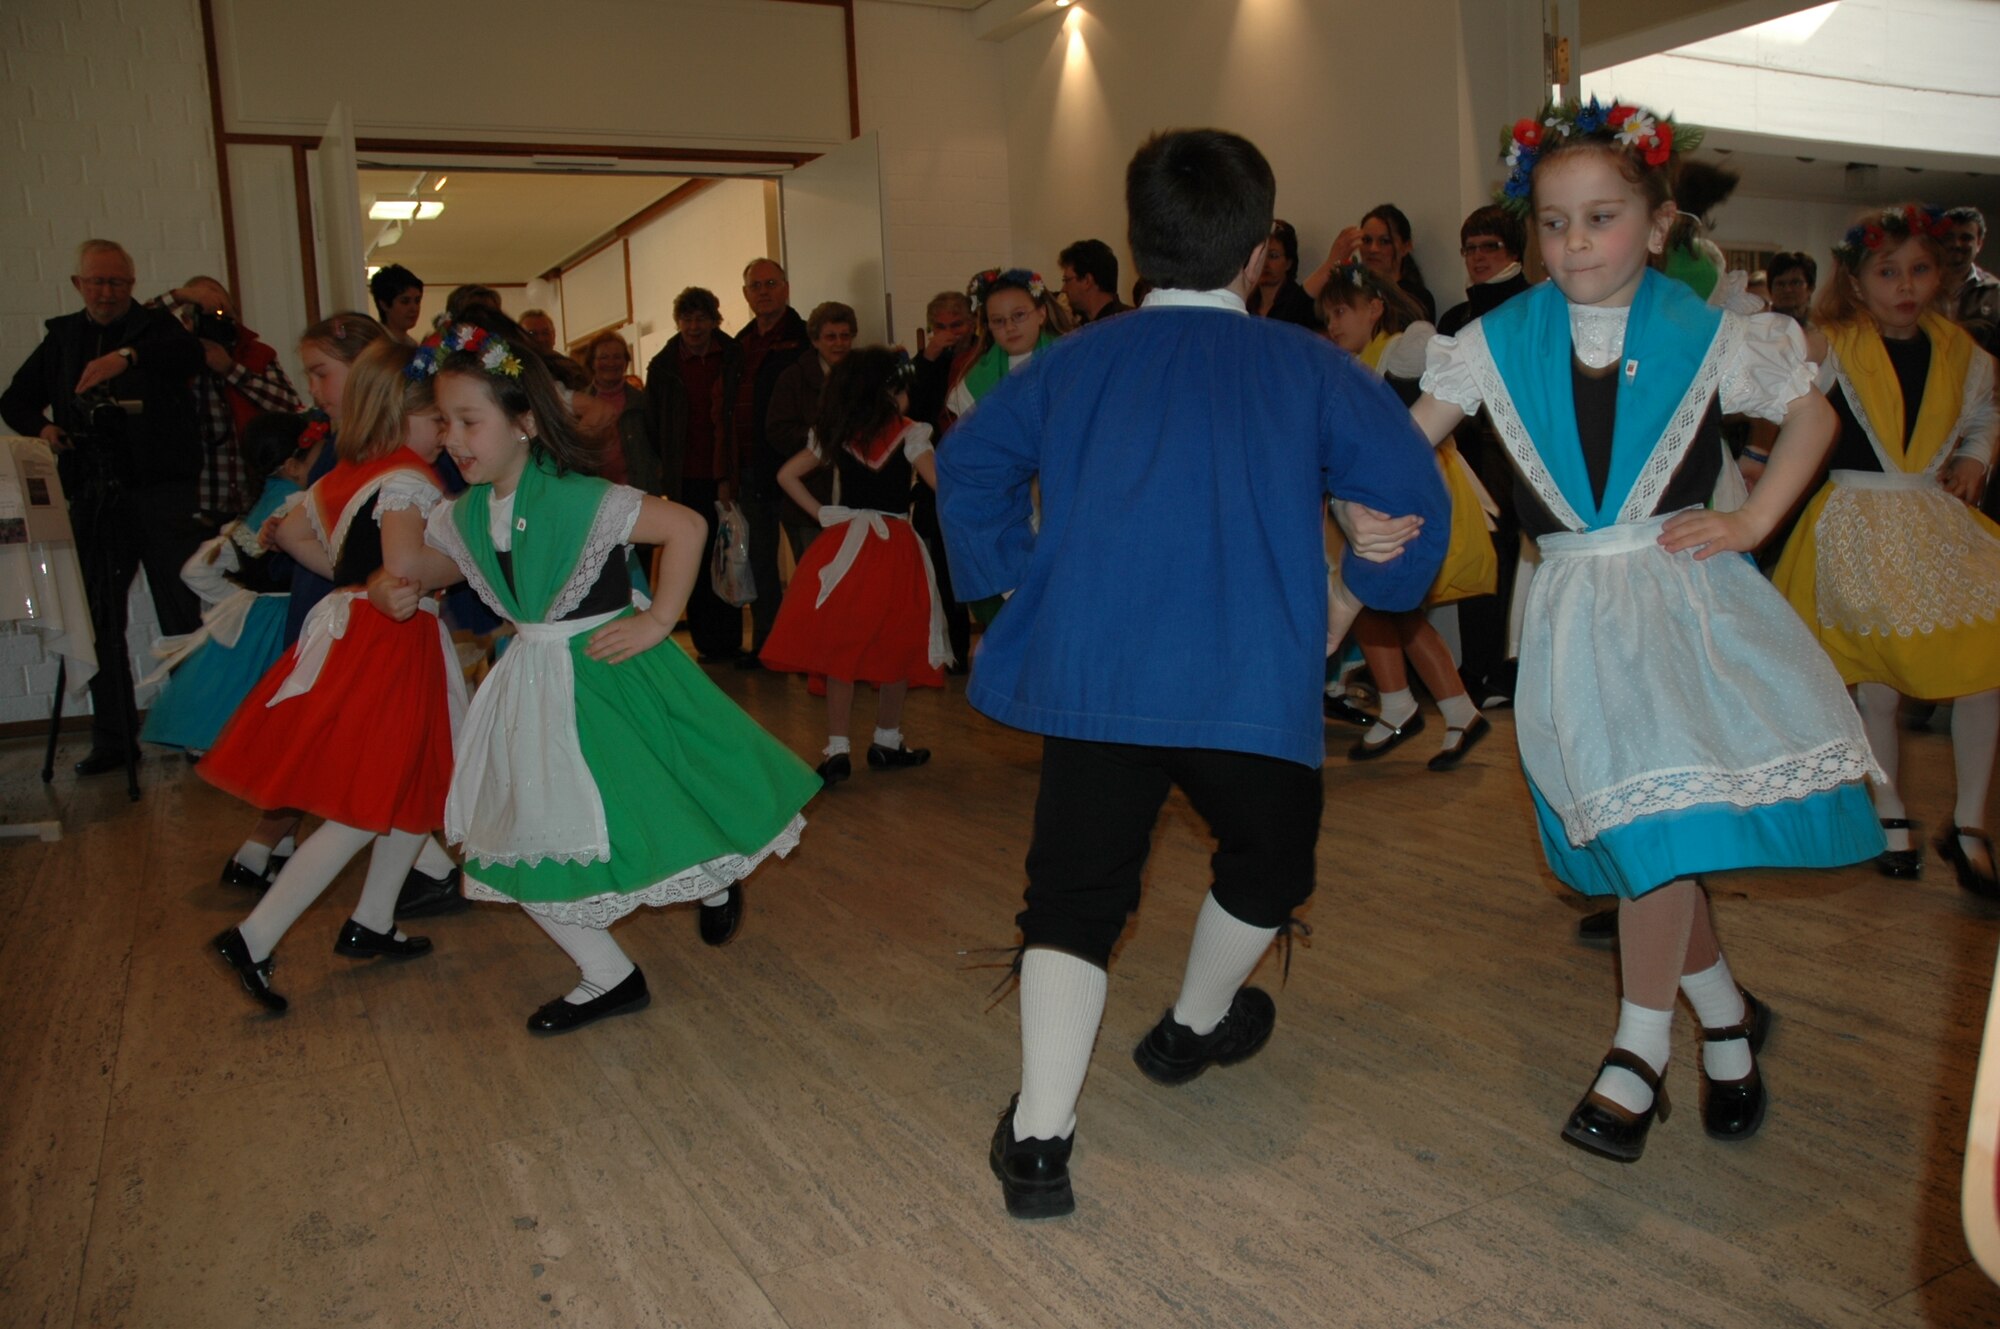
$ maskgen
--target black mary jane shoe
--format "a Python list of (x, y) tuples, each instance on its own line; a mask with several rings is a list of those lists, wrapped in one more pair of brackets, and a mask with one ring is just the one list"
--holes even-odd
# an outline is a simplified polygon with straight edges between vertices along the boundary
[(249, 890), (261, 893), (268, 889), (270, 882), (275, 876), (275, 872), (261, 873), (251, 869), (231, 857), (226, 863), (220, 874), (220, 885)]
[(1323, 699), (1323, 712), (1326, 719), (1365, 727), (1375, 724), (1375, 717), (1358, 706), (1344, 693), (1336, 694), (1326, 694)]
[[(1754, 1063), (1748, 1075), (1736, 1080), (1714, 1080), (1703, 1070), (1701, 1077), (1703, 1128), (1710, 1137), (1731, 1142), (1754, 1136), (1764, 1121), (1766, 1098), (1760, 1070)], [(1736, 1025), (1702, 1030), (1705, 1042), (1748, 1041), (1753, 1058), (1762, 1050), (1772, 1019), (1770, 1008), (1739, 987), (1745, 1010), (1744, 1019)]]
[(238, 928), (232, 927), (212, 938), (211, 948), (224, 966), (234, 974), (248, 994), (262, 1006), (275, 1013), (284, 1013), (288, 1007), (287, 999), (272, 989), (270, 979), (275, 959), (268, 957), (260, 962), (251, 959), (247, 944)]
[(374, 932), (350, 917), (333, 946), (335, 953), (354, 958), (376, 958), (407, 959), (424, 955), (432, 951), (432, 942), (425, 936), (396, 937), (394, 928), (385, 932)]
[(1447, 736), (1457, 735), (1456, 739), (1428, 761), (1427, 768), (1432, 771), (1448, 771), (1455, 768), (1474, 746), (1490, 734), (1491, 725), (1484, 715), (1479, 715), (1466, 727), (1451, 726), (1447, 728)]
[(839, 783), (852, 777), (851, 757), (846, 753), (838, 753), (827, 757), (814, 770), (820, 776), (824, 789), (830, 789)]
[(1961, 837), (1975, 840), (1983, 844), (1988, 864), (1996, 864), (1993, 839), (1981, 830), (1951, 825), (1935, 843), (1941, 857), (1954, 867), (1960, 887), (1975, 895), (1990, 900), (2000, 899), (2000, 878), (1991, 871), (1982, 872), (1971, 860), (1959, 842)]
[(1351, 747), (1347, 755), (1350, 761), (1362, 761), (1375, 759), (1392, 750), (1424, 730), (1425, 722), (1421, 712), (1416, 712), (1399, 726), (1388, 726), (1386, 721), (1371, 717), (1369, 724), (1381, 724), (1391, 729), (1390, 737), (1378, 743), (1369, 743), (1365, 736)]
[(1589, 1089), (1581, 1099), (1562, 1130), (1563, 1139), (1593, 1154), (1619, 1162), (1634, 1162), (1641, 1157), (1649, 1129), (1656, 1117), (1664, 1122), (1671, 1109), (1660, 1075), (1642, 1058), (1622, 1048), (1613, 1047), (1600, 1064), (1599, 1073), (1606, 1067), (1619, 1067), (1637, 1076), (1653, 1093), (1653, 1102), (1645, 1111), (1635, 1113)]
[(1878, 870), (1883, 875), (1898, 880), (1911, 880), (1919, 878), (1921, 873), (1921, 853), (1916, 836), (1917, 824), (1908, 818), (1884, 818), (1880, 823), (1884, 830), (1902, 830), (1911, 832), (1912, 847), (1904, 850), (1885, 849), (1874, 860)]
[(392, 915), (398, 919), (433, 917), (461, 912), (472, 907), (472, 903), (461, 892), (462, 869), (455, 865), (443, 878), (432, 877), (413, 867), (408, 871)]
[(1067, 1168), (1074, 1138), (1016, 1140), (1012, 1129), (1018, 1100), (1017, 1094), (1000, 1116), (989, 1151), (989, 1167), (1002, 1186), (1007, 1213), (1015, 1219), (1030, 1220), (1061, 1217), (1072, 1213), (1076, 1206)]
[(1222, 1020), (1208, 1034), (1197, 1034), (1175, 1019), (1171, 1007), (1134, 1049), (1133, 1061), (1151, 1081), (1174, 1087), (1191, 1081), (1212, 1065), (1229, 1066), (1251, 1058), (1266, 1045), (1275, 1025), (1275, 1003), (1264, 990), (1246, 986), (1237, 992)]
[(930, 759), (931, 753), (927, 748), (910, 748), (903, 745), (893, 749), (871, 742), (866, 758), (868, 766), (874, 770), (911, 768), (923, 765)]
[(729, 887), (729, 899), (721, 905), (711, 906), (704, 903), (698, 906), (699, 934), (701, 941), (710, 946), (723, 946), (737, 934), (743, 911), (743, 886), (740, 881)]
[(561, 996), (545, 1004), (528, 1017), (527, 1028), (531, 1033), (548, 1034), (565, 1032), (613, 1015), (640, 1010), (650, 1003), (650, 994), (642, 971), (635, 966), (631, 974), (611, 989), (583, 1003), (571, 1003)]

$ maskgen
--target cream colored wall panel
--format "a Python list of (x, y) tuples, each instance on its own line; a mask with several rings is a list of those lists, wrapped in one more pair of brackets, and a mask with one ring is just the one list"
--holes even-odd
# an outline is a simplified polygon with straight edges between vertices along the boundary
[[(742, 292), (742, 271), (751, 260), (771, 253), (765, 222), (766, 194), (774, 188), (765, 181), (722, 181), (636, 232), (629, 238), (634, 320), (640, 340), (641, 364), (675, 335), (671, 305), (678, 292), (693, 286), (712, 291), (721, 305), (723, 329), (733, 335), (741, 331), (749, 318)], [(816, 297), (813, 292), (795, 288), (794, 301), (804, 313)], [(570, 292), (571, 273), (563, 283)]]
[(623, 242), (615, 242), (565, 272), (562, 284), (563, 314), (564, 325), (572, 337), (624, 323), (627, 317), (627, 278), (625, 248)]
[(303, 398), (307, 383), (297, 354), (297, 340), (307, 324), (302, 259), (297, 221), (296, 196), (291, 150), (283, 147), (230, 145), (228, 155), (237, 255), (238, 297), (244, 322), (278, 351), (282, 363)]
[(225, 119), (231, 131), (318, 135), (334, 102), (346, 101), (362, 136), (714, 147), (820, 145), (849, 137), (844, 21), (838, 8), (764, 0), (572, 0), (562, 5), (490, 0), (475, 7), (354, 0), (340, 6), (338, 22), (315, 22), (307, 10), (266, 0), (214, 0)]

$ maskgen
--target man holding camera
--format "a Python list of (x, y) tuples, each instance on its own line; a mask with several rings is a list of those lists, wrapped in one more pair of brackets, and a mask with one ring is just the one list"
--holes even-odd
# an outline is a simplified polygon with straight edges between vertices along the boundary
[(83, 311), (46, 321), (47, 334), (0, 396), (0, 418), (16, 433), (44, 438), (56, 452), (91, 608), (99, 666), (92, 683), (93, 748), (75, 769), (84, 776), (121, 768), (136, 745), (136, 707), (125, 639), (127, 596), (138, 567), (145, 565), (163, 634), (180, 634), (200, 626), (199, 602), (178, 574), (204, 534), (195, 510), (203, 456), (189, 380), (205, 368), (202, 345), (170, 314), (133, 301), (135, 270), (130, 254), (112, 240), (88, 240), (80, 248), (72, 284), (85, 301)]
[(205, 364), (190, 383), (203, 452), (203, 465), (198, 487), (198, 508), (204, 520), (215, 527), (244, 515), (258, 478), (245, 476), (236, 445), (239, 430), (258, 414), (269, 411), (295, 413), (305, 409), (273, 349), (238, 321), (235, 303), (219, 281), (199, 275), (180, 287), (149, 302), (150, 307), (169, 310), (200, 341)]

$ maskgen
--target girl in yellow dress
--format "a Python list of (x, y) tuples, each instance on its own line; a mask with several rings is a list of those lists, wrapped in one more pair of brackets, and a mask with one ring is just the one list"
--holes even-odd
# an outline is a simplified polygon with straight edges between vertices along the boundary
[(1774, 582), (1810, 626), (1854, 692), (1876, 758), (1889, 777), (1874, 786), (1874, 802), (1890, 846), (1876, 861), (1885, 876), (1915, 878), (1921, 854), (1898, 789), (1898, 696), (1951, 702), (1957, 797), (1954, 820), (1936, 844), (1967, 890), (1999, 896), (1985, 811), (2000, 731), (2000, 528), (1977, 511), (2000, 428), (1994, 397), (1995, 361), (1940, 310), (1943, 215), (1912, 204), (1875, 214), (1850, 229), (1834, 253), (1838, 266), (1816, 305), (1809, 346), (1841, 425), (1827, 482), (1806, 508), (1776, 570)]
[[(1486, 517), (1491, 502), (1449, 438), (1437, 448), (1439, 465), (1452, 499), (1452, 523), (1446, 559), (1422, 607), (1398, 614), (1362, 610), (1353, 633), (1381, 695), (1380, 717), (1349, 751), (1350, 761), (1377, 758), (1423, 728), (1423, 720), (1409, 689), (1405, 657), (1414, 666), (1445, 718), (1446, 731), (1440, 751), (1427, 763), (1432, 770), (1451, 770), (1491, 729), (1469, 695), (1443, 637), (1425, 616), (1428, 608), (1495, 592), (1498, 564)], [(1418, 400), (1427, 347), (1437, 333), (1408, 295), (1357, 263), (1336, 270), (1317, 298), (1331, 339), (1376, 372), (1409, 404)]]

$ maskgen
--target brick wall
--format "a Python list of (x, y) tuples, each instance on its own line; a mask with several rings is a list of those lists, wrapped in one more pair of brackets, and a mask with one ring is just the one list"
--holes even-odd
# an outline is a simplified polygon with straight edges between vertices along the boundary
[[(199, 18), (195, 0), (13, 0), (0, 8), (0, 51), (5, 73), (0, 102), (13, 128), (0, 136), (0, 213), (8, 219), (0, 228), (0, 372), (9, 376), (40, 340), (43, 319), (80, 307), (68, 282), (76, 243), (96, 235), (116, 239), (134, 254), (142, 297), (168, 289), (197, 273), (226, 276)], [(39, 636), (0, 622), (0, 724), (45, 718), (57, 665), (42, 653)], [(140, 674), (150, 671), (157, 621), (141, 575), (134, 586), (129, 639)]]
[(1009, 216), (1008, 160), (999, 45), (974, 39), (968, 13), (924, 6), (857, 0), (855, 14), (862, 128), (881, 132), (887, 229), (888, 279), (897, 324), (895, 338), (909, 346), (930, 297), (942, 290), (962, 290), (973, 273), (1017, 261), (1049, 274), (1056, 268), (1056, 254), (1014, 254)]

